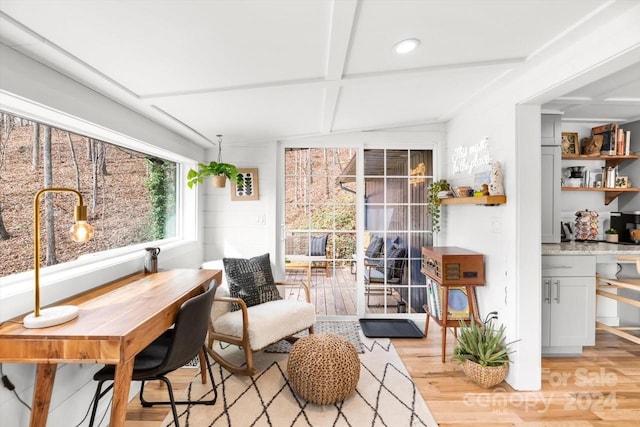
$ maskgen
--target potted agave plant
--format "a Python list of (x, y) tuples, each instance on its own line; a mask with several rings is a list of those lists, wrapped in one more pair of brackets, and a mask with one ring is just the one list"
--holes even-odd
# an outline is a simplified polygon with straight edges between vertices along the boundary
[(212, 161), (208, 164), (198, 163), (198, 170), (190, 169), (187, 174), (187, 184), (189, 188), (193, 188), (193, 186), (199, 183), (203, 183), (204, 179), (209, 176), (212, 176), (212, 186), (221, 188), (225, 186), (227, 178), (237, 185), (241, 185), (243, 181), (241, 176), (238, 174), (238, 170), (236, 166), (231, 164)]
[(474, 382), (484, 388), (490, 388), (502, 382), (507, 374), (510, 361), (508, 347), (511, 343), (506, 343), (505, 332), (505, 326), (501, 325), (497, 330), (492, 323), (498, 317), (495, 311), (488, 314), (480, 327), (473, 320), (468, 326), (461, 321), (460, 331), (457, 339), (459, 344), (454, 350), (454, 359), (460, 362), (466, 375)]

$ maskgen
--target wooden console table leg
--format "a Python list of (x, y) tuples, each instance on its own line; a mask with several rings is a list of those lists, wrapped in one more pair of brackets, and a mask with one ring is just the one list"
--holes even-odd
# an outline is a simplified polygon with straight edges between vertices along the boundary
[(37, 365), (36, 376), (32, 406), (30, 425), (32, 427), (46, 427), (53, 386), (56, 374), (57, 364), (41, 363)]
[(448, 287), (444, 287), (443, 291), (442, 312), (442, 327), (441, 360), (443, 364), (445, 362), (446, 350), (447, 321), (448, 317), (448, 297), (449, 291)]
[(426, 339), (427, 335), (428, 337), (428, 333), (430, 318), (430, 314), (427, 310), (426, 317), (425, 330), (424, 334)]
[(467, 297), (469, 309), (469, 317), (470, 323), (475, 320), (478, 323), (482, 323), (479, 317), (479, 313), (475, 313), (475, 307), (477, 303), (475, 293), (475, 288), (472, 286), (465, 286)]

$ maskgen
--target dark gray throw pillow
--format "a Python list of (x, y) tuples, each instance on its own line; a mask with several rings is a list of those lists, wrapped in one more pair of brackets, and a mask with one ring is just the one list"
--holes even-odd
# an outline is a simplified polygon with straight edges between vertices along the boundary
[[(269, 253), (248, 259), (234, 258), (223, 258), (223, 263), (226, 277), (229, 289), (230, 296), (236, 298), (241, 298), (245, 303), (249, 307), (270, 301), (282, 299), (275, 284), (271, 269)], [(235, 311), (241, 309), (238, 303), (232, 303), (231, 311)]]
[(377, 258), (380, 256), (384, 243), (383, 238), (378, 236), (373, 236), (370, 241), (369, 245), (366, 250), (365, 255), (366, 258)]
[(327, 235), (319, 237), (313, 236), (310, 237), (310, 256), (326, 256)]
[(402, 270), (404, 259), (406, 256), (406, 249), (398, 246), (394, 244), (388, 252), (386, 258), (387, 259), (386, 266), (386, 274), (385, 271), (385, 260), (384, 258), (380, 260), (376, 269), (386, 275), (388, 280), (397, 279), (401, 279)]

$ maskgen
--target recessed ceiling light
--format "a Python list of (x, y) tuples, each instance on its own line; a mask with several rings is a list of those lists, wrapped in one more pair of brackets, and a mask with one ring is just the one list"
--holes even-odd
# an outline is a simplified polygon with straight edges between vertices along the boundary
[(411, 39), (406, 39), (399, 42), (394, 45), (393, 49), (396, 53), (401, 54), (405, 54), (410, 52), (416, 49), (420, 43), (419, 39), (413, 38), (409, 38)]

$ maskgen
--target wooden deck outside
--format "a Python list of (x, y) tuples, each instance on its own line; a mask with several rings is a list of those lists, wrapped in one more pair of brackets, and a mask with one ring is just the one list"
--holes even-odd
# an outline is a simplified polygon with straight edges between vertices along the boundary
[[(313, 269), (311, 273), (310, 293), (312, 302), (316, 307), (316, 314), (320, 316), (355, 316), (357, 311), (356, 276), (349, 267), (339, 267), (331, 270), (331, 276), (327, 277), (324, 269)], [(306, 280), (306, 270), (286, 270), (285, 282), (292, 283), (298, 283)], [(297, 286), (285, 287), (286, 298), (291, 299), (304, 300), (304, 294), (301, 288)], [(385, 296), (379, 294), (371, 294), (369, 303), (383, 305)], [(387, 297), (387, 305), (394, 305), (400, 300), (396, 292)], [(384, 313), (384, 307), (367, 307), (367, 313)], [(396, 307), (388, 307), (387, 313), (396, 313)]]

